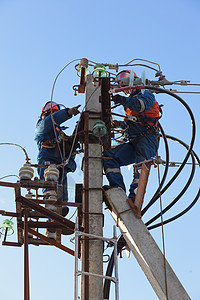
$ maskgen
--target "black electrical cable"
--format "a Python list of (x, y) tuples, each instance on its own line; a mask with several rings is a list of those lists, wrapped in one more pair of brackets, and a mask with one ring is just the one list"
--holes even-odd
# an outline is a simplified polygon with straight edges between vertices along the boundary
[(192, 125), (192, 134), (189, 149), (188, 147), (188, 151), (184, 159), (182, 164), (174, 175), (164, 188), (160, 191), (158, 195), (151, 200), (142, 211), (142, 216), (159, 197), (161, 195), (167, 190), (181, 172), (183, 169), (189, 157), (193, 147), (195, 138), (196, 130), (195, 120), (192, 112), (190, 108), (184, 100), (179, 96), (170, 92), (170, 91), (161, 88), (149, 86), (144, 86), (144, 89), (147, 89), (152, 91), (156, 91), (160, 93), (165, 93), (175, 98), (183, 104), (187, 110), (190, 116)]
[[(109, 299), (110, 289), (111, 280), (107, 279), (106, 278), (104, 282), (103, 293), (103, 299), (105, 300)], [(110, 276), (111, 278), (112, 274), (114, 265), (114, 249), (111, 256), (107, 267), (106, 276)], [(123, 235), (121, 235), (118, 240), (117, 246), (118, 254), (120, 253), (123, 247), (125, 247), (126, 243), (123, 237)]]
[[(105, 279), (104, 283), (103, 292), (103, 299), (105, 300), (109, 299), (110, 290), (111, 280)], [(107, 267), (106, 276), (112, 276), (113, 269), (114, 265), (114, 251), (113, 251), (111, 256)]]
[[(186, 213), (193, 207), (199, 198), (200, 196), (200, 189), (199, 189), (196, 196), (189, 206), (184, 209), (183, 211), (171, 218), (167, 220), (166, 220), (162, 223), (158, 223), (152, 226), (148, 227), (148, 230), (150, 230), (158, 227), (162, 225), (164, 225), (173, 221), (184, 215)], [(193, 151), (192, 150), (192, 154), (195, 158), (200, 168), (200, 160), (196, 153)], [(177, 138), (171, 137), (173, 136), (168, 136), (168, 138), (178, 142), (186, 145), (187, 146), (185, 143)]]
[[(187, 182), (184, 187), (175, 199), (167, 206), (162, 210), (162, 215), (166, 212), (173, 206), (178, 202), (178, 201), (184, 194), (189, 187), (191, 183), (194, 176), (196, 166), (195, 165), (195, 159), (192, 150), (190, 157), (191, 155), (192, 161), (192, 167), (190, 176)], [(161, 216), (161, 212), (160, 212), (147, 222), (144, 224), (147, 226), (149, 225)], [(181, 143), (188, 151), (189, 146), (185, 144), (185, 143), (181, 141)]]
[(200, 189), (199, 189), (197, 194), (195, 198), (187, 208), (178, 214), (171, 218), (164, 221), (164, 222), (153, 225), (147, 228), (149, 230), (150, 230), (154, 229), (163, 225), (165, 225), (179, 218), (189, 211), (196, 203), (200, 196)]

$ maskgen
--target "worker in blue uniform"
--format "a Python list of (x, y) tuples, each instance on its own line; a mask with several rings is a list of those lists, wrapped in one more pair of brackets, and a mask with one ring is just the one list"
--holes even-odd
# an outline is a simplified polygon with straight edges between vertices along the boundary
[[(37, 144), (39, 152), (37, 158), (39, 165), (46, 165), (47, 163), (54, 164), (58, 166), (59, 174), (58, 183), (63, 185), (63, 195), (62, 202), (68, 202), (67, 181), (67, 173), (74, 172), (76, 168), (76, 164), (74, 159), (76, 155), (72, 154), (69, 159), (68, 157), (71, 150), (71, 145), (66, 141), (67, 139), (65, 135), (65, 141), (63, 140), (64, 132), (63, 132), (67, 127), (61, 125), (61, 124), (79, 113), (80, 113), (78, 109), (80, 105), (72, 108), (67, 108), (61, 109), (60, 105), (52, 101), (48, 101), (42, 109), (40, 117), (36, 125), (35, 132), (35, 140)], [(38, 172), (40, 180), (44, 180), (44, 167), (39, 167)], [(65, 217), (69, 210), (68, 207), (63, 207), (62, 214)], [(61, 164), (68, 159), (68, 163), (63, 167)], [(43, 189), (44, 194), (49, 189)]]
[[(110, 187), (121, 187), (126, 193), (126, 189), (120, 169), (121, 166), (126, 166), (135, 163), (139, 163), (154, 157), (157, 151), (159, 143), (159, 134), (157, 128), (157, 124), (159, 117), (159, 113), (160, 109), (158, 103), (155, 98), (154, 94), (146, 90), (143, 93), (137, 90), (127, 97), (117, 94), (112, 98), (115, 104), (121, 104), (124, 108), (126, 117), (125, 117), (124, 121), (113, 121), (113, 127), (120, 127), (125, 130), (127, 137), (127, 142), (126, 142), (108, 150), (104, 155), (105, 158), (103, 162), (105, 173), (110, 184)], [(134, 203), (140, 175), (140, 169), (133, 172), (133, 180), (130, 186), (128, 198)], [(130, 71), (124, 71), (120, 74), (125, 77), (130, 76)]]

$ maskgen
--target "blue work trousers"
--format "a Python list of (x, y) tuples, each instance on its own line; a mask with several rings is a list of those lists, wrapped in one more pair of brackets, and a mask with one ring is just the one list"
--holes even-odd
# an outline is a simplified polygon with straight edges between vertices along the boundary
[[(126, 193), (126, 189), (120, 169), (121, 166), (126, 166), (135, 163), (143, 162), (145, 159), (147, 160), (155, 156), (157, 150), (158, 142), (156, 142), (156, 138), (154, 134), (150, 134), (144, 137), (143, 137), (134, 145), (134, 139), (130, 142), (119, 145), (107, 151), (104, 155), (105, 159), (103, 160), (104, 170), (106, 174), (107, 178), (109, 182), (111, 187), (121, 187)], [(133, 170), (133, 180), (130, 186), (129, 193), (128, 197), (134, 200), (136, 192), (138, 185), (140, 174), (140, 170), (135, 172)]]
[[(58, 168), (59, 172), (59, 176), (58, 181), (59, 184), (62, 184), (63, 188), (62, 193), (63, 191), (63, 196), (62, 200), (63, 202), (67, 202), (68, 201), (68, 197), (67, 180), (67, 172), (66, 168)], [(45, 168), (40, 167), (37, 169), (40, 179), (40, 180), (44, 181), (45, 180), (44, 176), (44, 172)], [(45, 162), (48, 160), (46, 159), (40, 159), (38, 164), (41, 165), (45, 165)], [(43, 191), (43, 193), (49, 190), (53, 190), (54, 189), (49, 189), (45, 188), (41, 190)], [(47, 161), (51, 163), (49, 164), (54, 164), (56, 163), (52, 160), (47, 159), (49, 160)]]

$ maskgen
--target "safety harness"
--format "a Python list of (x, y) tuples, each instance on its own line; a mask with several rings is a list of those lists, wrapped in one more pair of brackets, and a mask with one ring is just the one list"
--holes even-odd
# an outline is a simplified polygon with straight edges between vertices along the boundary
[(59, 143), (61, 146), (62, 152), (64, 156), (68, 156), (73, 145), (73, 148), (72, 153), (79, 147), (79, 143), (75, 141), (75, 143), (73, 143), (73, 134), (72, 136), (68, 136), (58, 127), (56, 127), (57, 135), (57, 140), (56, 138), (49, 140), (48, 140), (41, 142), (41, 148), (46, 147), (44, 148), (55, 149), (54, 156), (57, 157), (58, 157), (59, 151)]
[(156, 135), (158, 128), (158, 121), (162, 116), (162, 105), (159, 105), (157, 101), (156, 101), (152, 107), (147, 111), (143, 113), (133, 111), (127, 108), (125, 108), (126, 117), (124, 121), (127, 125), (131, 126), (135, 122), (147, 128), (147, 130), (139, 134), (137, 137), (130, 139), (131, 144), (134, 146), (138, 143), (140, 139), (141, 139), (147, 135), (152, 134)]
[(56, 127), (57, 139), (55, 138), (41, 142), (41, 148), (55, 149), (54, 154), (55, 157), (58, 157), (59, 151), (58, 143), (62, 142), (61, 141), (61, 137), (60, 132), (61, 134), (61, 130), (58, 126)]

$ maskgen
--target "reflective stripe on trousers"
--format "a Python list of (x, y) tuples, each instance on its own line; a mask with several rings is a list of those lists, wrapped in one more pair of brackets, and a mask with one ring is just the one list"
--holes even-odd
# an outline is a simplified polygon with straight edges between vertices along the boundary
[[(149, 134), (139, 140), (137, 144), (133, 146), (131, 143), (127, 143), (121, 144), (107, 151), (104, 155), (105, 158), (111, 158), (109, 159), (104, 159), (103, 164), (107, 179), (108, 179), (110, 186), (115, 187), (121, 187), (126, 193), (126, 190), (123, 178), (119, 168), (122, 166), (126, 166), (134, 163), (138, 163), (149, 159), (155, 155), (157, 150), (156, 147), (156, 138), (153, 134)], [(133, 180), (130, 186), (129, 193), (129, 197), (134, 197), (135, 193), (134, 190), (137, 188), (140, 175), (138, 169), (135, 173), (133, 170)], [(130, 177), (128, 169), (126, 173)]]

